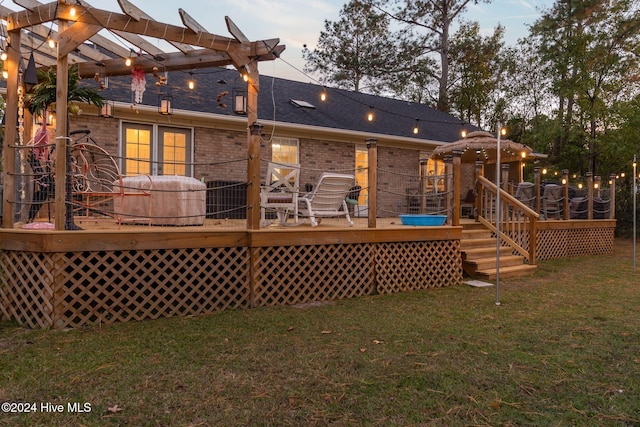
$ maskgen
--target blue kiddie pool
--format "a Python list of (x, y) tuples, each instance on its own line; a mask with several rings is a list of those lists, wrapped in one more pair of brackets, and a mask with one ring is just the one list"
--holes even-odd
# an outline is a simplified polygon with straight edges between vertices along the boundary
[(443, 226), (448, 216), (444, 215), (423, 214), (401, 214), (399, 216), (403, 225), (420, 226)]

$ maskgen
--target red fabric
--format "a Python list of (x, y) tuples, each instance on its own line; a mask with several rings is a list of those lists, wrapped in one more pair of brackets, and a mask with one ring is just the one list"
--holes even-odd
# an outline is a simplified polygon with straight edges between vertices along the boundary
[(36, 157), (40, 160), (46, 160), (48, 156), (49, 151), (48, 146), (49, 141), (47, 128), (45, 123), (43, 122), (42, 126), (39, 128), (34, 137), (34, 150)]

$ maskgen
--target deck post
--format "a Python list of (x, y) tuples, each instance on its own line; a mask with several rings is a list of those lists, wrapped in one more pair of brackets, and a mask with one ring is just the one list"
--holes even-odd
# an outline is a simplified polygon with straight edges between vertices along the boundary
[[(419, 169), (420, 177), (420, 187), (418, 192), (420, 199), (420, 214), (425, 213), (427, 208), (426, 198), (427, 178), (427, 159), (420, 159), (420, 171)], [(434, 188), (437, 188), (437, 182), (434, 182)]]
[[(12, 146), (16, 143), (18, 135), (18, 127), (24, 124), (19, 122), (18, 113), (19, 67), (20, 53), (19, 49), (7, 49), (8, 58), (5, 62), (5, 66), (8, 72), (8, 78), (6, 83), (7, 91), (5, 114), (5, 124), (3, 169), (4, 180), (2, 207), (2, 228), (13, 228), (14, 224), (14, 214), (16, 205), (10, 201), (15, 197), (15, 179), (16, 151)], [(21, 29), (13, 30), (8, 32), (12, 46), (20, 46), (21, 40)], [(20, 141), (21, 145), (25, 141)]]
[[(54, 221), (56, 230), (75, 229), (79, 228), (72, 224), (73, 207), (71, 206), (72, 200), (67, 200), (71, 183), (68, 174), (70, 172), (68, 168), (68, 139), (68, 55), (64, 54), (57, 58), (56, 77), (56, 114), (57, 118), (56, 129), (56, 135), (55, 196), (55, 217)], [(59, 34), (62, 34), (69, 26), (67, 21), (63, 20), (58, 20)], [(64, 179), (59, 179), (59, 177), (64, 177)]]
[(456, 226), (460, 225), (461, 207), (461, 202), (462, 198), (461, 191), (461, 158), (463, 151), (459, 150), (454, 150), (453, 153), (453, 214), (452, 216), (453, 220), (452, 225)]
[(569, 178), (568, 180), (569, 171), (566, 169), (562, 169), (562, 181), (561, 181), (563, 188), (563, 220), (570, 220), (569, 203)]
[(247, 197), (247, 229), (252, 230), (257, 230), (260, 226), (260, 137), (263, 126), (256, 122), (249, 126), (250, 134), (248, 164), (248, 175), (247, 180), (248, 184)]
[(377, 139), (373, 138), (370, 138), (365, 140), (368, 151), (368, 180), (369, 184), (368, 205), (368, 228), (376, 228), (377, 206)]
[(616, 183), (615, 174), (610, 174), (609, 180), (610, 184), (610, 200), (609, 215), (609, 219), (615, 219), (615, 201), (616, 203), (615, 194), (616, 188), (615, 181)]
[(588, 219), (591, 220), (593, 219), (593, 210), (594, 202), (593, 204), (594, 190), (593, 173), (591, 172), (587, 172), (586, 175), (587, 179), (588, 201)]
[(459, 213), (456, 221), (455, 215), (455, 202), (452, 203), (452, 196), (455, 200), (455, 192), (452, 187), (453, 187), (452, 179), (452, 174), (453, 164), (452, 166), (453, 158), (451, 155), (446, 155), (443, 159), (445, 166), (445, 187), (444, 191), (446, 196), (445, 199), (445, 204), (444, 206), (447, 217), (447, 223), (451, 225), (459, 225)]
[(541, 191), (540, 193), (541, 182), (540, 167), (534, 167), (534, 175), (535, 191), (536, 191), (535, 195), (536, 199), (535, 205), (535, 209), (537, 213), (540, 213), (541, 201)]
[(484, 175), (484, 163), (478, 159), (475, 163), (475, 190), (476, 194), (475, 203), (475, 210), (474, 214), (477, 222), (482, 212), (482, 185), (480, 184), (479, 177)]
[(501, 181), (502, 189), (506, 191), (507, 192), (509, 192), (509, 175), (510, 165), (507, 163), (505, 163), (501, 165)]

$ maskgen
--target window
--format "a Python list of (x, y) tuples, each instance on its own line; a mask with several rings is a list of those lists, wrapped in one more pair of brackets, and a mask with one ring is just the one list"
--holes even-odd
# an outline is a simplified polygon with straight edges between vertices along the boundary
[(147, 174), (154, 175), (172, 175), (193, 176), (192, 160), (193, 156), (192, 130), (188, 129), (133, 123), (122, 123), (122, 151), (124, 159), (121, 166), (124, 174), (129, 175)]
[(363, 146), (356, 146), (355, 161), (355, 167), (356, 183), (362, 187), (358, 200), (358, 205), (368, 205), (368, 149)]
[(295, 164), (299, 164), (299, 143), (298, 139), (288, 138), (282, 138), (274, 137), (271, 144), (272, 150), (272, 161), (276, 163)]
[(445, 169), (444, 162), (436, 160), (428, 159), (426, 166), (426, 186), (425, 190), (428, 192), (440, 192), (444, 191)]

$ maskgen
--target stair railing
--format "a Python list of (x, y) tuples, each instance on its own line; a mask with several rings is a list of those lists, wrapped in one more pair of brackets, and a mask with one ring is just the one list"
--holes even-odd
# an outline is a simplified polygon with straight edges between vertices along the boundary
[(477, 220), (495, 233), (500, 233), (500, 239), (525, 258), (530, 265), (536, 265), (536, 233), (539, 214), (515, 198), (507, 192), (500, 188), (500, 224), (497, 224), (496, 201), (498, 192), (496, 185), (483, 176), (479, 176), (477, 180)]

